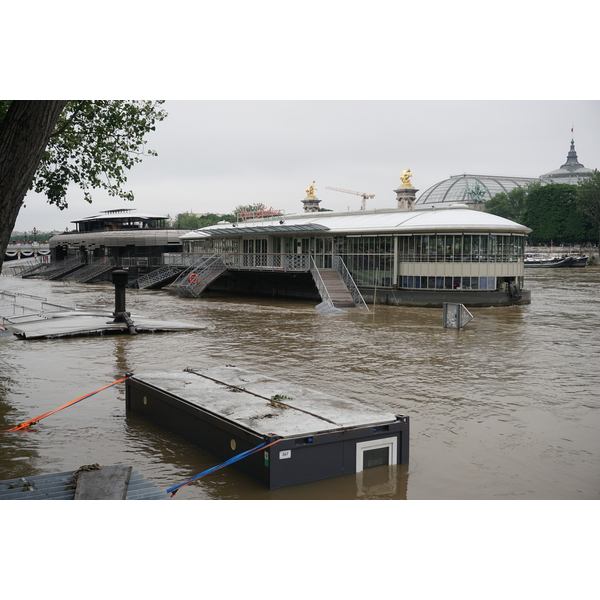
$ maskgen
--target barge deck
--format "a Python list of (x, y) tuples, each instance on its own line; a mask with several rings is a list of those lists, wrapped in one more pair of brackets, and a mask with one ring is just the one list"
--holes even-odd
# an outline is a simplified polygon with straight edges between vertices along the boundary
[(223, 462), (265, 443), (277, 443), (268, 449), (251, 455), (236, 464), (235, 468), (271, 489), (351, 473), (357, 473), (372, 467), (409, 463), (409, 417), (380, 410), (357, 402), (336, 397), (293, 383), (280, 381), (232, 366), (208, 368), (189, 368), (182, 371), (131, 374), (126, 385), (126, 408), (163, 427)]

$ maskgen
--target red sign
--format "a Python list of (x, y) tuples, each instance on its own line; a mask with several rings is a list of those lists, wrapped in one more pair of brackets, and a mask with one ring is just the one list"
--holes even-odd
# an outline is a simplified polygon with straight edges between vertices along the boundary
[(254, 212), (246, 210), (248, 208), (243, 206), (238, 215), (243, 220), (245, 220), (252, 217), (257, 218), (269, 216), (278, 216), (282, 214), (282, 211), (278, 209), (274, 209), (273, 207), (267, 208), (263, 204), (259, 204)]

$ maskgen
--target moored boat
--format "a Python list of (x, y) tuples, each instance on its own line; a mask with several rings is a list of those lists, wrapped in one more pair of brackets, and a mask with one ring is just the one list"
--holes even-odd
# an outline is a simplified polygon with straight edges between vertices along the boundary
[(579, 268), (586, 267), (589, 257), (587, 256), (575, 256), (577, 257), (572, 257), (573, 259), (572, 263), (568, 266), (572, 267), (576, 267)]
[(527, 257), (524, 261), (524, 267), (529, 268), (553, 268), (570, 267), (574, 259), (572, 256), (565, 256), (563, 257), (546, 258), (534, 257)]

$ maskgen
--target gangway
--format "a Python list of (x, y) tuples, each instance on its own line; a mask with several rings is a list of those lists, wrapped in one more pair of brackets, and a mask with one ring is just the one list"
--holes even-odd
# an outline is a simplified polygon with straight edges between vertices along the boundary
[(13, 274), (19, 274), (22, 278), (35, 277), (39, 276), (42, 272), (47, 270), (52, 264), (44, 261), (44, 258), (40, 257), (36, 257), (34, 264), (27, 265), (17, 271), (16, 268)]
[(157, 269), (141, 276), (129, 282), (128, 288), (149, 289), (159, 289), (173, 282), (177, 277), (181, 273), (182, 269), (171, 265), (165, 265)]
[(223, 260), (221, 255), (212, 255), (203, 257), (187, 269), (183, 271), (171, 286), (177, 293), (180, 297), (197, 298), (207, 286), (228, 269)]
[(55, 263), (51, 263), (50, 268), (38, 274), (43, 279), (53, 280), (62, 278), (64, 275), (68, 274), (81, 267), (85, 264), (82, 257), (78, 256), (74, 256)]
[(368, 307), (349, 272), (342, 260), (336, 257), (339, 260), (334, 262), (334, 268), (317, 268), (311, 256), (311, 273), (321, 297), (323, 306), (338, 309), (348, 307), (357, 307), (369, 311)]
[(114, 257), (103, 257), (77, 270), (62, 278), (63, 280), (78, 283), (85, 283), (90, 281), (109, 271), (114, 270), (117, 265), (116, 261)]
[(342, 258), (336, 255), (337, 256), (333, 256), (332, 264), (333, 268), (338, 272), (352, 297), (356, 306), (361, 309), (370, 312), (368, 307), (362, 295), (359, 290), (357, 285)]

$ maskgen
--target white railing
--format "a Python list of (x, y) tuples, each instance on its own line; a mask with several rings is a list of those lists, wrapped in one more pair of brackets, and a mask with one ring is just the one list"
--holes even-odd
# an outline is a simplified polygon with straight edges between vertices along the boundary
[(342, 258), (337, 255), (333, 255), (333, 268), (339, 272), (357, 307), (369, 311), (368, 307), (353, 278)]
[(223, 256), (215, 255), (205, 255), (192, 266), (183, 272), (172, 285), (180, 297), (199, 297), (205, 287), (221, 274), (227, 270), (227, 268), (223, 261)]
[(322, 300), (325, 305), (332, 308), (334, 307), (333, 301), (327, 289), (319, 271), (313, 258), (310, 256), (310, 271), (312, 275)]
[(258, 254), (250, 253), (229, 253), (221, 255), (223, 262), (228, 268), (239, 269), (284, 271), (282, 272), (295, 271), (306, 272), (310, 271), (310, 266), (311, 256), (307, 254), (272, 254), (262, 253)]

